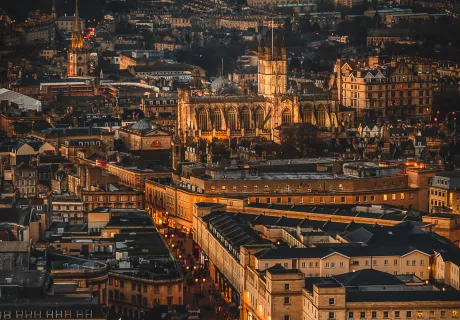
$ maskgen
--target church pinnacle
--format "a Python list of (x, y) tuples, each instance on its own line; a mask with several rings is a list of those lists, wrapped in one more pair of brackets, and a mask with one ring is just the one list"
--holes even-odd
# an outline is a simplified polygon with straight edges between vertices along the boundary
[(79, 15), (78, 0), (76, 0), (76, 6), (74, 18), (72, 35), (71, 48), (74, 49), (79, 49), (83, 48), (83, 39), (82, 34), (80, 17)]

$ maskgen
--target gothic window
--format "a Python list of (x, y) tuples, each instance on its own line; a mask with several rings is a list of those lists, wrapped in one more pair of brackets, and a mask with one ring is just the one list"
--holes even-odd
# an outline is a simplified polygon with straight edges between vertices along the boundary
[(308, 105), (303, 108), (303, 122), (306, 123), (312, 123), (312, 115), (313, 107), (310, 105)]
[(230, 107), (227, 111), (227, 125), (231, 130), (235, 130), (238, 129), (237, 126), (237, 114), (236, 110), (232, 107)]
[(242, 128), (246, 129), (250, 129), (250, 112), (248, 108), (246, 107), (242, 110), (241, 114), (241, 118)]
[(287, 108), (285, 108), (282, 113), (282, 124), (290, 124), (292, 123), (292, 119), (290, 110)]
[(326, 120), (327, 112), (326, 108), (322, 105), (318, 108), (317, 122), (318, 126), (322, 127), (326, 127)]
[(262, 129), (264, 126), (264, 122), (265, 118), (264, 115), (264, 111), (262, 107), (258, 107), (256, 110), (255, 115), (255, 122), (256, 128)]
[(208, 130), (208, 117), (207, 113), (205, 109), (200, 109), (199, 113), (198, 114), (198, 129), (201, 130), (205, 131)]
[(212, 122), (213, 128), (217, 130), (221, 130), (222, 124), (222, 118), (221, 111), (218, 109), (214, 109), (212, 112)]

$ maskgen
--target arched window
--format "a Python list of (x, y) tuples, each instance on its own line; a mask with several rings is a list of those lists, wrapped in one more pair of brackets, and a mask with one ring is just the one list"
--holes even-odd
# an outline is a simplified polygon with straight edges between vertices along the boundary
[(291, 124), (292, 120), (291, 113), (289, 109), (287, 108), (283, 110), (282, 115), (282, 124)]
[(250, 112), (248, 108), (246, 107), (242, 110), (241, 114), (241, 118), (242, 128), (246, 129), (250, 129)]
[(314, 109), (312, 105), (306, 105), (303, 109), (303, 123), (312, 123), (312, 114)]
[(327, 111), (324, 105), (320, 105), (319, 109), (318, 107), (317, 118), (317, 125), (321, 127), (326, 127), (326, 121)]
[(229, 129), (234, 130), (238, 129), (237, 124), (237, 114), (236, 110), (232, 107), (230, 107), (227, 111), (227, 125)]
[(218, 109), (214, 109), (212, 112), (212, 124), (213, 128), (217, 130), (221, 130), (222, 126), (222, 118), (221, 111)]
[(206, 110), (202, 108), (199, 112), (198, 115), (198, 129), (204, 131), (208, 130), (208, 116)]
[(264, 115), (264, 111), (262, 107), (258, 107), (256, 110), (255, 115), (255, 122), (256, 128), (262, 129), (264, 126), (264, 122), (265, 118)]

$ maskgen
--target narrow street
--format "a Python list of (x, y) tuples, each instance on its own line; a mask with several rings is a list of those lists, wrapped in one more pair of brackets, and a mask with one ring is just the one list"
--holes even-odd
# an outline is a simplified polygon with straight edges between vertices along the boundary
[(217, 285), (211, 278), (208, 269), (197, 261), (193, 253), (195, 244), (191, 236), (184, 236), (184, 234), (177, 232), (173, 233), (173, 229), (169, 229), (169, 235), (165, 229), (164, 238), (175, 258), (181, 266), (185, 277), (184, 286), (184, 304), (193, 308), (200, 308), (200, 319), (223, 319), (235, 319), (231, 315), (228, 305), (222, 297)]

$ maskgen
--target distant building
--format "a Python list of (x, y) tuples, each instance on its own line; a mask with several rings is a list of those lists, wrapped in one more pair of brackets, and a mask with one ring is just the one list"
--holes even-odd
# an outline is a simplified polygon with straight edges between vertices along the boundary
[[(57, 30), (60, 32), (71, 34), (74, 29), (75, 17), (76, 16), (63, 16), (59, 18), (55, 20), (55, 22)], [(85, 30), (86, 28), (85, 20), (81, 18), (79, 18), (80, 22), (80, 30)]]
[(45, 130), (39, 133), (32, 134), (33, 137), (37, 139), (42, 141), (46, 141), (54, 147), (57, 152), (61, 147), (65, 145), (67, 140), (90, 139), (97, 139), (101, 141), (108, 152), (114, 150), (114, 132), (110, 132), (96, 127), (91, 128), (89, 127), (79, 127), (77, 128), (53, 128)]
[(367, 46), (376, 47), (390, 43), (397, 43), (403, 40), (408, 40), (410, 35), (408, 29), (383, 28), (378, 29), (369, 29), (367, 37)]
[(435, 213), (444, 212), (446, 209), (450, 211), (455, 213), (460, 214), (460, 194), (459, 190), (460, 186), (460, 174), (456, 171), (449, 172), (440, 172), (436, 173), (432, 180), (430, 188), (429, 203), (429, 213)]

